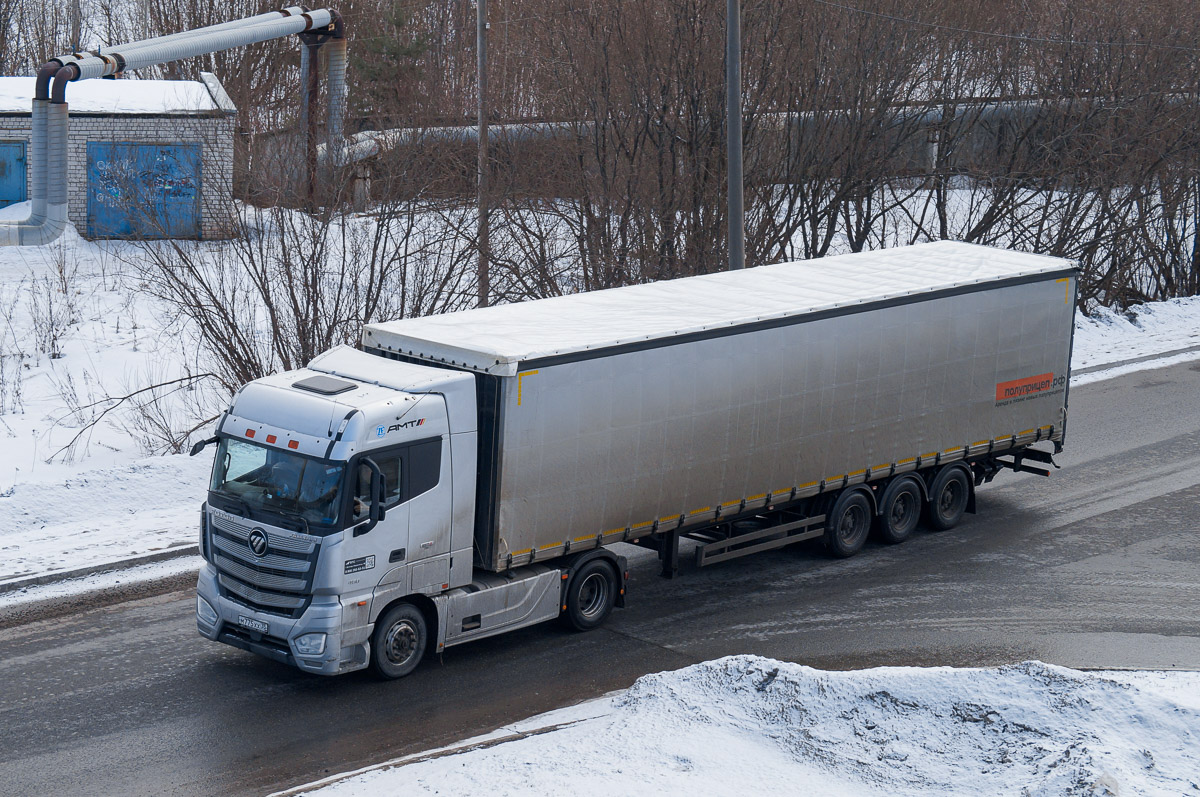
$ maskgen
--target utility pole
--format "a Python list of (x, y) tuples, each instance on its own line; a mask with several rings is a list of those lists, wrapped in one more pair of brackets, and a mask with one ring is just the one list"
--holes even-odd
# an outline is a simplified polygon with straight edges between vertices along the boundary
[(740, 0), (727, 0), (726, 76), (727, 80), (727, 170), (729, 270), (736, 270), (744, 267), (744, 213), (741, 87), (741, 61)]
[(478, 307), (487, 307), (489, 303), (490, 283), (490, 263), (488, 184), (489, 169), (488, 154), (487, 69), (487, 19), (486, 0), (477, 0), (478, 108), (478, 165), (477, 169), (478, 209)]
[(81, 21), (82, 17), (80, 0), (73, 0), (70, 7), (70, 35), (72, 52), (77, 53), (82, 52), (81, 41)]

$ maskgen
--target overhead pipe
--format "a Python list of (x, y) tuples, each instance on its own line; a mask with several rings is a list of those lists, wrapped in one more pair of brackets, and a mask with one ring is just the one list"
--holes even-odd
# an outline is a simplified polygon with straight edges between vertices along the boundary
[(118, 45), (99, 48), (93, 52), (76, 52), (70, 55), (59, 56), (52, 60), (62, 65), (81, 60), (90, 56), (99, 56), (104, 49), (125, 52), (152, 45), (159, 45), (201, 35), (254, 25), (304, 13), (305, 9), (299, 6), (293, 6), (281, 10), (268, 12), (254, 16), (204, 27)]
[(168, 41), (150, 40), (132, 47), (116, 46), (99, 55), (90, 55), (66, 65), (55, 75), (55, 84), (101, 77), (128, 70), (135, 70), (168, 62), (234, 48), (329, 26), (333, 18), (330, 11), (323, 9), (241, 27), (237, 27), (178, 38), (162, 37)]
[[(413, 128), (399, 128), (365, 131), (353, 134), (339, 144), (322, 145), (318, 154), (320, 166), (335, 164), (346, 165), (368, 159), (386, 151), (429, 143), (446, 143), (464, 145), (477, 144), (479, 131), (477, 124), (456, 126)], [(595, 126), (592, 122), (521, 122), (489, 126), (489, 139), (500, 144), (513, 144), (533, 141), (544, 142), (592, 137)]]
[[(166, 45), (174, 45), (186, 40), (225, 32), (236, 29), (243, 29), (266, 23), (277, 22), (290, 17), (298, 18), (305, 14), (305, 8), (298, 6), (287, 8), (262, 14), (256, 16), (210, 26), (109, 47), (95, 51), (74, 55), (77, 61), (89, 57), (104, 58), (114, 53), (125, 60), (135, 51), (150, 48), (157, 48)], [(112, 74), (117, 74), (127, 67), (119, 66)]]
[(342, 20), (336, 12), (325, 9), (307, 12), (297, 6), (249, 18), (112, 47), (102, 54), (77, 53), (58, 56), (42, 66), (37, 75), (31, 111), (32, 183), (30, 192), (31, 212), (28, 218), (13, 222), (0, 222), (0, 246), (39, 245), (51, 242), (61, 235), (67, 224), (67, 150), (69, 117), (65, 94), (66, 84), (77, 80), (95, 78), (281, 37), (325, 28), (342, 39)]

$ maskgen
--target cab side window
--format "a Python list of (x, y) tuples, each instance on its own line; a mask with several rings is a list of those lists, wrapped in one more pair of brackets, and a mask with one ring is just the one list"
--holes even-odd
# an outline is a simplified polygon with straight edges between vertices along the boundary
[(419, 495), (435, 487), (439, 483), (442, 441), (438, 439), (415, 444), (409, 447), (407, 460), (408, 464), (409, 492), (405, 495), (405, 500)]
[[(385, 479), (384, 508), (390, 508), (402, 502), (407, 501), (435, 487), (439, 483), (442, 440), (436, 439), (368, 455), (379, 467)], [(371, 499), (371, 469), (360, 462), (356, 470), (356, 483), (352, 510), (356, 521), (368, 518)]]
[[(403, 494), (404, 449), (371, 455), (371, 459), (377, 464), (384, 477), (383, 507), (389, 508), (399, 503)], [(364, 519), (368, 517), (371, 504), (371, 469), (361, 462), (357, 467), (356, 487), (352, 509), (355, 519)]]

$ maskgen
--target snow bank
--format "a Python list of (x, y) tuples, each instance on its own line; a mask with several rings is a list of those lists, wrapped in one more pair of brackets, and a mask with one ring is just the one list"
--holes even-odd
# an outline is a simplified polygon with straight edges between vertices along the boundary
[(360, 797), (383, 794), (669, 794), (940, 795), (1200, 795), (1200, 673), (1175, 673), (1146, 676), (1081, 672), (1036, 662), (993, 669), (887, 668), (847, 672), (827, 672), (759, 657), (735, 656), (641, 678), (601, 716), (517, 740), (365, 773), (314, 792), (322, 797)]
[(14, 484), (0, 496), (0, 583), (26, 576), (41, 575), (110, 563), (135, 556), (157, 553), (197, 543), (200, 504), (205, 500), (211, 458), (175, 456), (145, 459), (125, 466), (84, 471), (64, 480)]
[(1200, 352), (1189, 352), (1158, 360), (1157, 356), (1185, 349), (1200, 347), (1200, 297), (1189, 297), (1133, 306), (1123, 312), (1101, 307), (1096, 309), (1090, 317), (1077, 317), (1072, 362), (1073, 371), (1096, 368), (1132, 359), (1152, 357), (1157, 359), (1093, 373), (1074, 375), (1071, 384), (1082, 384), (1131, 372), (1200, 358)]

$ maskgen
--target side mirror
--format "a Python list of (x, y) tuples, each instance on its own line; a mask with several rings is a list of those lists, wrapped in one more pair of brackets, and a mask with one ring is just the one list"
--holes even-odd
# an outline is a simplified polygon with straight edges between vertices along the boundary
[(370, 532), (386, 515), (386, 511), (383, 506), (383, 497), (386, 493), (386, 480), (377, 464), (371, 458), (365, 458), (360, 462), (371, 471), (371, 504), (368, 521), (355, 527), (352, 535), (356, 537)]
[(209, 445), (218, 442), (219, 438), (215, 436), (198, 442), (191, 447), (189, 456), (195, 456), (201, 452), (205, 448)]

